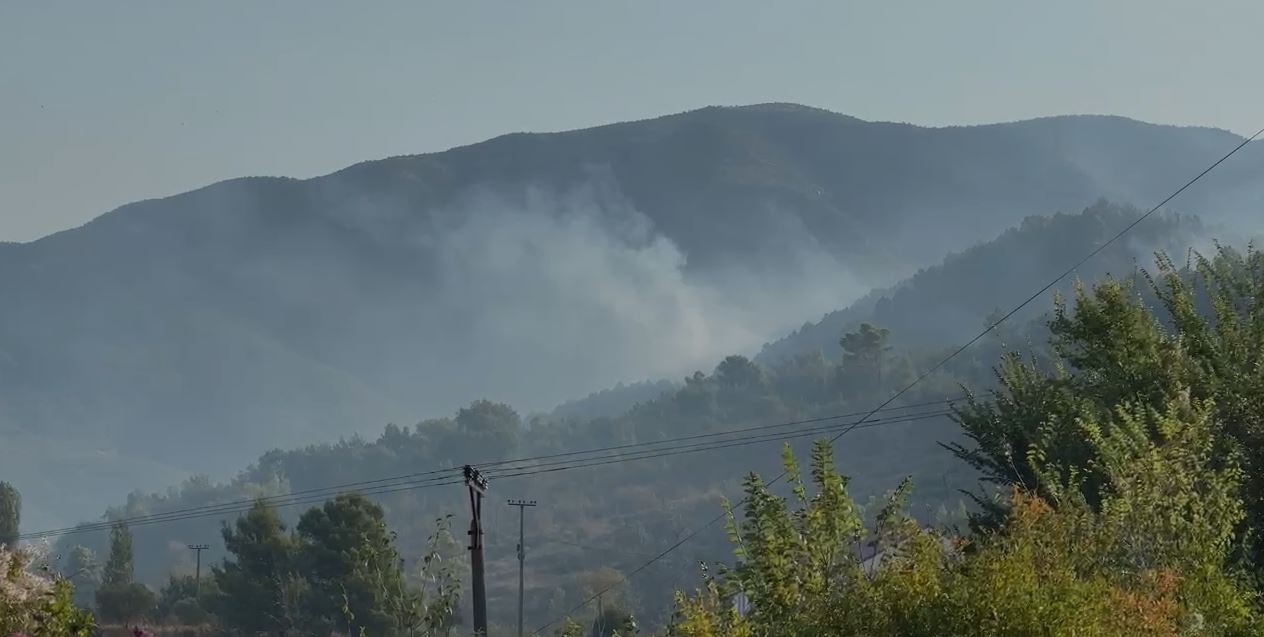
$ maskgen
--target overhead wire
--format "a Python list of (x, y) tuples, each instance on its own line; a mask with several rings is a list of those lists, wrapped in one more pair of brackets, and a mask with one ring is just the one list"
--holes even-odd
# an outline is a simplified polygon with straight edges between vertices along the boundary
[[(515, 459), (512, 466), (502, 461), (500, 469), (490, 470), (487, 475), (499, 479), (514, 478), (561, 471), (737, 447), (778, 440), (799, 438), (850, 426), (855, 423), (842, 423), (786, 432), (755, 433), (789, 426), (838, 420), (840, 415), (764, 426), (751, 427), (575, 452), (537, 456), (544, 459), (587, 453), (588, 457), (531, 464), (536, 458)], [(361, 481), (258, 498), (198, 507), (191, 507), (148, 515), (134, 516), (29, 533), (19, 536), (26, 541), (109, 529), (120, 522), (133, 526), (144, 526), (245, 512), (260, 502), (270, 506), (285, 507), (322, 501), (338, 493), (354, 491), (363, 495), (377, 495), (424, 488), (460, 484), (463, 480), (454, 476), (461, 469), (449, 468), (367, 481)], [(870, 424), (877, 425), (916, 421), (946, 415), (951, 412), (942, 410), (905, 414), (874, 420)], [(888, 411), (904, 411), (916, 407), (948, 404), (948, 399), (892, 408)], [(695, 441), (704, 438), (722, 438), (717, 440), (677, 445), (673, 443)], [(617, 453), (596, 456), (592, 453), (616, 449)], [(357, 488), (364, 485), (377, 485), (367, 488)], [(729, 437), (741, 433), (749, 435)]]

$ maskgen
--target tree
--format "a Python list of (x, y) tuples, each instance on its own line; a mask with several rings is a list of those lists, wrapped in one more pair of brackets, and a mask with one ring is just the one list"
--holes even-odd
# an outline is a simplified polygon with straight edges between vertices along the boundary
[(187, 625), (202, 624), (209, 620), (210, 615), (207, 609), (207, 600), (215, 597), (215, 591), (206, 590), (206, 586), (200, 584), (194, 576), (186, 575), (180, 576), (172, 575), (165, 586), (159, 591), (156, 607), (156, 615), (166, 621)]
[(95, 593), (96, 607), (103, 620), (125, 622), (144, 618), (151, 615), (157, 602), (154, 594), (144, 585), (134, 581), (133, 548), (133, 537), (125, 522), (116, 522), (111, 528), (111, 545), (106, 564), (103, 570), (102, 583)]
[(479, 454), (495, 458), (508, 457), (518, 446), (522, 425), (520, 416), (510, 407), (502, 403), (495, 403), (485, 400), (479, 400), (472, 403), (469, 407), (459, 410), (455, 420), (458, 433), (463, 437), (463, 444), (466, 449), (476, 449)]
[(725, 358), (716, 368), (715, 379), (720, 386), (725, 388), (748, 391), (762, 389), (766, 382), (765, 374), (757, 364), (744, 356), (732, 355)]
[(232, 526), (225, 525), (221, 532), (227, 551), (233, 556), (212, 569), (212, 577), (218, 591), (213, 598), (212, 607), (216, 615), (226, 626), (246, 634), (263, 633), (279, 634), (292, 630), (299, 626), (309, 587), (306, 581), (297, 575), (294, 544), (275, 510), (262, 500), (257, 500), (248, 512), (236, 520)]
[(310, 611), (321, 631), (342, 628), (351, 633), (389, 634), (400, 628), (398, 619), (392, 611), (392, 595), (406, 588), (393, 536), (386, 525), (381, 507), (359, 494), (343, 494), (303, 513), (297, 526), (298, 553), (302, 571), (310, 580), (312, 586)]
[(118, 585), (104, 585), (95, 592), (97, 611), (101, 618), (107, 621), (125, 623), (141, 620), (152, 617), (156, 604), (156, 598), (152, 591), (143, 584), (133, 582), (128, 584)]
[(21, 497), (17, 489), (7, 482), (0, 481), (0, 548), (7, 547), (16, 549), (20, 535), (21, 507)]
[[(842, 637), (929, 637), (942, 635), (1167, 636), (1180, 634), (1249, 635), (1260, 628), (1253, 605), (1254, 595), (1231, 565), (1231, 541), (1242, 510), (1235, 490), (1241, 471), (1216, 459), (1208, 406), (1174, 401), (1164, 412), (1121, 404), (1112, 424), (1086, 422), (1083, 434), (1104, 464), (1097, 508), (1089, 506), (1076, 479), (1051, 472), (1035, 453), (1035, 470), (1050, 482), (1048, 499), (1018, 488), (1011, 494), (1002, 531), (973, 537), (968, 547), (923, 529), (906, 511), (907, 481), (892, 493), (868, 528), (835, 468), (831, 445), (824, 441), (813, 447), (811, 494), (788, 447), (784, 458), (795, 510), (754, 474), (747, 478), (745, 519), (740, 524), (730, 512), (729, 529), (739, 564), (707, 579), (696, 595), (677, 595), (677, 612), (668, 634), (686, 637), (793, 635), (834, 635)], [(741, 594), (749, 608), (740, 614), (732, 601)]]
[(452, 557), (458, 545), (450, 532), (451, 515), (436, 519), (434, 532), (429, 536), (416, 580), (421, 585), (416, 588), (406, 585), (403, 580), (393, 581), (396, 588), (392, 590), (389, 582), (379, 579), (377, 584), (385, 593), (385, 606), (401, 633), (409, 636), (447, 634), (463, 622), (458, 610), (461, 585), (459, 564)]
[(612, 606), (604, 609), (594, 620), (589, 633), (590, 637), (613, 637), (617, 635), (621, 637), (636, 634), (636, 624), (632, 615), (626, 611)]
[(862, 391), (871, 391), (880, 389), (883, 385), (883, 364), (886, 354), (891, 348), (887, 343), (889, 336), (889, 330), (883, 328), (879, 328), (869, 323), (862, 323), (858, 331), (845, 334), (840, 338), (839, 343), (843, 350), (843, 377), (854, 387)]
[(76, 545), (71, 551), (62, 573), (74, 587), (74, 600), (77, 605), (84, 608), (90, 607), (95, 599), (95, 593), (102, 583), (102, 569), (91, 549), (81, 545)]
[(117, 522), (111, 527), (110, 540), (110, 551), (103, 572), (103, 578), (102, 582), (104, 586), (119, 586), (132, 583), (134, 579), (134, 558), (133, 537), (130, 530), (125, 522)]
[(88, 637), (95, 633), (95, 621), (91, 614), (77, 607), (73, 602), (74, 592), (72, 585), (65, 579), (49, 577), (47, 569), (36, 567), (37, 557), (29, 551), (0, 548), (0, 635), (28, 635), (32, 637)]
[[(1077, 286), (1073, 305), (1059, 298), (1050, 325), (1055, 361), (1023, 361), (1011, 353), (1000, 366), (1001, 387), (990, 395), (972, 400), (957, 416), (971, 443), (949, 447), (995, 483), (1044, 489), (1048, 482), (1038, 483), (1029, 454), (1039, 440), (1045, 466), (1067, 477), (1076, 471), (1085, 498), (1094, 507), (1104, 480), (1096, 450), (1083, 435), (1079, 421), (1111, 422), (1117, 405), (1128, 403), (1162, 411), (1183, 394), (1213, 410), (1214, 438), (1219, 458), (1240, 452), (1245, 473), (1242, 493), (1248, 516), (1242, 530), (1264, 528), (1264, 376), (1258, 372), (1264, 365), (1264, 255), (1252, 249), (1243, 254), (1222, 247), (1213, 258), (1194, 257), (1189, 268), (1178, 268), (1165, 256), (1159, 255), (1157, 275), (1145, 275), (1146, 284), (1139, 289), (1129, 281), (1108, 280), (1090, 288)], [(1264, 572), (1264, 544), (1257, 541), (1247, 549), (1258, 572)]]

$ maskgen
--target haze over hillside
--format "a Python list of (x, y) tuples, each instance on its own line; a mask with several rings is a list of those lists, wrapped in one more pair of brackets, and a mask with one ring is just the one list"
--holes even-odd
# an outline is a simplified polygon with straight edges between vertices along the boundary
[[(1134, 207), (1113, 205), (1103, 200), (1080, 213), (1029, 217), (993, 240), (947, 256), (942, 263), (925, 269), (889, 288), (876, 289), (847, 307), (834, 311), (763, 347), (757, 360), (770, 365), (817, 349), (837, 357), (838, 336), (869, 322), (890, 330), (896, 343), (905, 347), (920, 347), (965, 342), (1005, 312), (1030, 296), (1034, 285), (1056, 279), (1078, 257), (1089, 253), (1144, 213)], [(1207, 228), (1199, 217), (1159, 214), (1134, 228), (1127, 238), (1101, 253), (1008, 320), (1011, 325), (1025, 322), (1052, 309), (1055, 294), (1070, 299), (1077, 283), (1094, 282), (1106, 276), (1140, 279), (1141, 273), (1155, 270), (1155, 252), (1162, 252), (1178, 260), (1190, 250), (1213, 255), (1217, 238), (1233, 245), (1246, 243), (1240, 235), (1226, 234), (1224, 229)]]
[[(0, 429), (10, 434), (0, 456), (8, 477), (31, 496), (30, 525), (98, 506), (100, 494), (168, 483), (188, 471), (226, 472), (273, 446), (293, 446), (445, 413), (482, 396), (537, 410), (623, 382), (682, 375), (732, 352), (754, 352), (759, 345), (958, 250), (994, 236), (1029, 215), (1079, 209), (1101, 197), (1148, 206), (1239, 141), (1224, 131), (1156, 126), (1112, 117), (1066, 117), (978, 127), (935, 129), (866, 121), (796, 105), (766, 105), (700, 111), (567, 133), (510, 135), (441, 153), (366, 162), (317, 179), (243, 178), (173, 197), (127, 205), (79, 228), (25, 244), (0, 244)], [(1262, 191), (1247, 181), (1264, 155), (1253, 147), (1181, 198), (1180, 207), (1222, 224), (1248, 219)]]
[[(257, 494), (310, 494), (334, 484), (358, 484), (382, 504), (407, 559), (417, 559), (429, 520), (464, 510), (461, 488), (390, 476), (415, 476), (420, 468), (434, 470), (492, 458), (542, 458), (540, 469), (559, 469), (526, 477), (530, 462), (491, 477), (495, 492), (546, 495), (530, 532), (544, 552), (532, 551), (531, 613), (557, 612), (578, 573), (593, 567), (591, 547), (618, 547), (635, 555), (657, 553), (663, 537), (704, 526), (715, 513), (721, 495), (733, 496), (741, 467), (771, 475), (781, 442), (803, 443), (820, 429), (840, 431), (850, 415), (874, 406), (874, 396), (889, 395), (943, 356), (942, 351), (977, 332), (997, 296), (1030, 295), (1031, 280), (1048, 280), (1064, 267), (1067, 253), (1085, 253), (1140, 213), (1136, 209), (1102, 203), (1080, 213), (1029, 218), (1018, 227), (829, 316), (767, 348), (759, 365), (742, 356), (727, 356), (681, 382), (624, 384), (564, 405), (526, 423), (510, 407), (480, 401), (446, 418), (423, 421), (411, 427), (388, 426), (367, 439), (267, 452), (226, 482), (190, 479), (159, 493), (112, 498), (111, 518), (170, 514), (174, 519), (137, 528), (137, 574), (158, 583), (175, 564), (191, 569), (186, 544), (215, 535), (220, 524), (236, 516), (242, 502)], [(976, 489), (978, 474), (939, 445), (963, 440), (957, 425), (931, 404), (960, 394), (962, 385), (979, 394), (992, 386), (993, 370), (1005, 346), (1048, 357), (1047, 328), (1035, 315), (1051, 306), (1046, 295), (980, 343), (929, 376), (899, 401), (906, 404), (851, 432), (838, 446), (838, 463), (847, 470), (849, 491), (862, 498), (876, 496), (908, 476), (917, 486), (909, 505), (923, 521), (949, 524), (962, 489)], [(1105, 271), (1128, 275), (1155, 248), (1181, 250), (1205, 230), (1197, 218), (1157, 215), (1079, 273), (1086, 281), (1100, 282)], [(690, 557), (633, 585), (642, 591), (682, 588), (694, 582), (696, 559), (715, 560), (726, 554), (720, 533), (690, 543)], [(892, 330), (874, 371), (858, 359), (842, 360), (839, 333), (856, 334), (858, 322), (875, 320)], [(516, 569), (514, 528), (489, 535), (490, 570), (509, 574)], [(107, 537), (100, 529), (84, 528), (61, 539), (56, 552), (69, 555), (79, 543), (103, 554)], [(491, 592), (505, 610), (515, 592), (507, 576)], [(652, 604), (640, 608), (662, 620), (671, 609)], [(512, 519), (493, 507), (492, 528)], [(225, 553), (216, 546), (208, 556), (216, 560)], [(625, 456), (606, 464), (615, 448)], [(205, 511), (182, 519), (178, 512)], [(294, 508), (280, 512), (293, 522)], [(656, 449), (681, 453), (658, 456)], [(628, 523), (602, 523), (612, 517)]]

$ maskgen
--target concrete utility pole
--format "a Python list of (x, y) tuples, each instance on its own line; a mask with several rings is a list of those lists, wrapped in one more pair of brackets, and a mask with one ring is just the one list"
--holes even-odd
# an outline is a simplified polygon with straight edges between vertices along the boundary
[(200, 575), (201, 553), (204, 550), (209, 550), (210, 546), (207, 544), (191, 544), (186, 546), (187, 548), (196, 552), (195, 582), (196, 582), (198, 591), (200, 592)]
[(520, 535), (517, 550), (517, 555), (519, 563), (519, 584), (518, 607), (518, 637), (524, 637), (524, 564), (525, 560), (524, 519), (525, 508), (537, 506), (536, 500), (511, 500), (507, 501), (510, 506), (517, 506), (520, 510)]
[(469, 533), (471, 540), (469, 549), (471, 553), (473, 617), (475, 635), (487, 637), (487, 622), (486, 593), (484, 576), (483, 533), (481, 522), (481, 505), (488, 483), (487, 479), (475, 468), (465, 464), (464, 477), (469, 493), (472, 515)]

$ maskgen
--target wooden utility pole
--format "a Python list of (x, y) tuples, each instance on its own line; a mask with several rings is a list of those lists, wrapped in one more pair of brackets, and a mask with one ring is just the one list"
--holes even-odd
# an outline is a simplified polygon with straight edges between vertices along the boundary
[(201, 592), (200, 583), (201, 552), (210, 548), (209, 544), (191, 544), (186, 546), (187, 548), (196, 552), (195, 580), (198, 592)]
[(517, 555), (519, 563), (518, 627), (518, 637), (524, 637), (524, 590), (525, 534), (524, 515), (526, 507), (533, 507), (538, 504), (535, 500), (511, 500), (507, 501), (510, 506), (517, 506), (520, 510), (520, 535), (517, 550)]
[(468, 488), (472, 515), (469, 533), (471, 540), (469, 548), (471, 552), (473, 619), (475, 635), (487, 637), (487, 620), (486, 593), (484, 575), (483, 532), (481, 521), (481, 505), (488, 483), (486, 478), (475, 468), (465, 464), (464, 469), (465, 482)]

